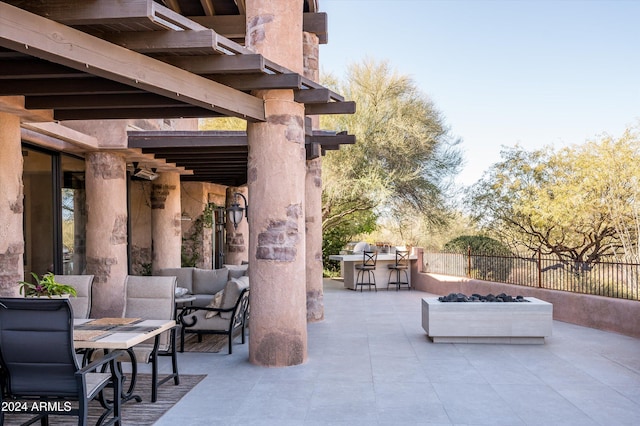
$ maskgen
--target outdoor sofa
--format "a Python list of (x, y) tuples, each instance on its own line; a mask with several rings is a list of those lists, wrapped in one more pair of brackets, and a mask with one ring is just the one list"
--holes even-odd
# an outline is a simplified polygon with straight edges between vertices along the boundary
[(185, 333), (197, 333), (199, 343), (204, 334), (227, 335), (229, 355), (232, 353), (232, 341), (240, 333), (242, 343), (245, 344), (245, 330), (247, 326), (249, 311), (249, 288), (248, 265), (228, 265), (224, 268), (211, 270), (195, 268), (168, 268), (158, 271), (160, 275), (177, 277), (178, 286), (187, 289), (185, 296), (193, 295), (196, 299), (178, 307), (179, 312), (177, 319), (181, 326), (181, 352), (184, 351)]
[(187, 290), (185, 294), (195, 297), (195, 300), (188, 303), (189, 306), (206, 307), (212, 300), (215, 295), (224, 289), (226, 285), (231, 278), (238, 278), (244, 276), (248, 276), (248, 265), (226, 265), (222, 268), (218, 269), (205, 269), (193, 267), (171, 268), (163, 268), (158, 271), (156, 275), (167, 276), (175, 276), (177, 279), (177, 287), (182, 288)]

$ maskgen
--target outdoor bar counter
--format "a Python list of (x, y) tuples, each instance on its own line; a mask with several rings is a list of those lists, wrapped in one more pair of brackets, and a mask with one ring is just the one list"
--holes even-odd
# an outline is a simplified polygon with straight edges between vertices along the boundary
[[(363, 263), (363, 253), (358, 254), (332, 255), (328, 256), (330, 260), (340, 261), (341, 273), (344, 280), (343, 284), (346, 289), (356, 290), (356, 285), (357, 271), (354, 266)], [(376, 268), (374, 273), (377, 289), (386, 289), (390, 272), (388, 265), (394, 265), (396, 257), (395, 253), (378, 253), (377, 258)], [(417, 256), (413, 254), (409, 256), (410, 267), (406, 270), (409, 277), (409, 283), (411, 283), (411, 263), (417, 261)], [(401, 279), (405, 280), (404, 272), (401, 272)], [(392, 277), (392, 281), (395, 281), (395, 271)], [(395, 289), (395, 285), (389, 287)]]

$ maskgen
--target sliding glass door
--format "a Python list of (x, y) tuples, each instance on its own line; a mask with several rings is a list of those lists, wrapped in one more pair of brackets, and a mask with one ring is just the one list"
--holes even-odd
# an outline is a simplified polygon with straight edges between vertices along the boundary
[(25, 242), (24, 265), (26, 279), (30, 280), (31, 271), (41, 275), (47, 272), (53, 272), (57, 274), (83, 274), (86, 266), (85, 245), (85, 225), (86, 221), (84, 179), (84, 160), (55, 152), (46, 151), (23, 145), (24, 170), (23, 174), (24, 194), (24, 234)]

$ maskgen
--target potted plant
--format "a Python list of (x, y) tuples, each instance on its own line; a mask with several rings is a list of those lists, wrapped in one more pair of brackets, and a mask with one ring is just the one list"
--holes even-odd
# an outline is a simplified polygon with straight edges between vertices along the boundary
[(53, 273), (50, 272), (45, 274), (40, 278), (37, 274), (32, 272), (31, 274), (36, 282), (32, 283), (24, 281), (20, 281), (20, 293), (27, 297), (62, 297), (70, 295), (77, 296), (77, 293), (75, 288), (71, 286), (57, 282)]

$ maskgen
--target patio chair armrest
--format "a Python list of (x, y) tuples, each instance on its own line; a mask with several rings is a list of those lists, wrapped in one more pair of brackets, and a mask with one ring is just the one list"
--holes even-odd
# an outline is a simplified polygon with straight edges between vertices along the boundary
[(191, 306), (183, 309), (178, 316), (178, 320), (182, 326), (188, 327), (192, 327), (197, 321), (196, 317), (192, 316), (190, 322), (187, 317), (199, 311), (224, 312), (232, 312), (235, 310), (235, 306), (230, 308), (222, 309), (224, 308), (219, 308), (201, 307)]

